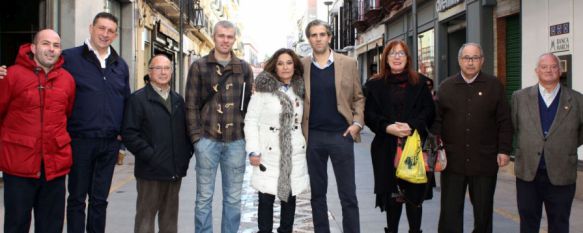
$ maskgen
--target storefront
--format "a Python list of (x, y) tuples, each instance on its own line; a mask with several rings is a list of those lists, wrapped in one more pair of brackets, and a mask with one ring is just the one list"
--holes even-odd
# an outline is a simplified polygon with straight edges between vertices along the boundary
[(32, 42), (34, 36), (37, 31), (44, 28), (52, 28), (58, 31), (59, 19), (57, 18), (58, 14), (58, 1), (54, 0), (29, 0), (27, 1), (3, 1), (3, 5), (0, 8), (0, 64), (9, 66), (13, 64), (18, 53), (18, 50), (21, 44)]
[(484, 63), (482, 70), (487, 73), (494, 74), (494, 36), (493, 11), (496, 1), (485, 0), (481, 1), (475, 0), (447, 0), (449, 1), (438, 0), (435, 5), (438, 20), (436, 30), (437, 45), (436, 56), (438, 58), (437, 75), (439, 82), (450, 76), (454, 75), (459, 72), (459, 67), (457, 58), (459, 49), (465, 42), (473, 42), (478, 43), (482, 46), (484, 53)]
[(385, 44), (384, 38), (385, 26), (382, 24), (378, 24), (365, 32), (358, 35), (356, 48), (355, 49), (355, 53), (357, 56), (358, 61), (361, 80), (364, 83), (369, 78), (378, 72), (378, 70), (380, 67), (380, 57), (382, 53)]
[[(435, 9), (435, 1), (418, 1), (418, 5), (416, 7), (416, 20), (417, 30), (415, 31), (413, 15), (412, 6), (403, 6), (403, 13), (399, 12), (395, 13), (396, 17), (392, 17), (388, 19), (386, 24), (387, 26), (386, 41), (399, 40), (404, 40), (408, 45), (410, 50), (412, 50), (416, 47), (417, 49), (416, 58), (417, 56), (416, 66), (419, 72), (434, 80), (436, 75), (435, 48), (436, 43), (435, 36), (435, 20), (437, 16)], [(417, 45), (418, 46), (413, 46), (415, 36), (417, 39)]]

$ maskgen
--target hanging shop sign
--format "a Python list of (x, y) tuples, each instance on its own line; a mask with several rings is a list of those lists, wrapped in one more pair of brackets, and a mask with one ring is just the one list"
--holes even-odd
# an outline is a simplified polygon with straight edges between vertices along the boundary
[(549, 26), (549, 52), (558, 52), (569, 51), (571, 47), (570, 25), (569, 21), (565, 23), (557, 24)]

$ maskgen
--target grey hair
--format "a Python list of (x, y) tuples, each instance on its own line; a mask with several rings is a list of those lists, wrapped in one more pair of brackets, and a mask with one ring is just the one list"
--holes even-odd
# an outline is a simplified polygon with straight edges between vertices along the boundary
[(551, 56), (558, 66), (559, 70), (559, 72), (562, 72), (560, 62), (560, 60), (554, 53), (548, 52), (540, 55), (537, 60), (536, 67), (538, 68), (542, 59), (543, 58), (547, 56)]
[(221, 20), (214, 25), (213, 32), (212, 36), (214, 37), (218, 27), (226, 28), (229, 29), (234, 28), (236, 32), (237, 29), (233, 23), (229, 21), (225, 20)]
[(462, 57), (462, 53), (465, 47), (470, 46), (474, 46), (478, 48), (480, 52), (480, 56), (483, 57), (484, 55), (483, 49), (482, 48), (480, 44), (473, 42), (467, 42), (469, 43), (464, 43), (460, 48), (458, 52), (458, 58), (460, 58)]
[(332, 35), (332, 30), (329, 24), (321, 20), (317, 19), (312, 21), (306, 26), (305, 33), (306, 37), (309, 38), (310, 36), (310, 29), (315, 26), (324, 26), (328, 36)]

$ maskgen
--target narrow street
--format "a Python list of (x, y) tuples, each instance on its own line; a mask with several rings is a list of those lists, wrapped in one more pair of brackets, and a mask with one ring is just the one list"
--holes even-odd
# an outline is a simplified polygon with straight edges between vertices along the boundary
[[(126, 156), (124, 164), (116, 166), (108, 210), (107, 227), (107, 233), (126, 233), (133, 232), (136, 194), (136, 185), (133, 173), (134, 157)], [(385, 225), (385, 215), (374, 208), (373, 184), (369, 148), (373, 135), (370, 131), (363, 131), (363, 142), (355, 145), (357, 184), (357, 193), (359, 201), (360, 211), (361, 229), (363, 233), (382, 232)], [(519, 216), (516, 208), (515, 185), (514, 177), (504, 170), (499, 173), (495, 197), (494, 232), (499, 233), (519, 233)], [(193, 158), (188, 175), (183, 181), (180, 196), (179, 225), (179, 232), (194, 233), (194, 211), (195, 189), (194, 162)], [(249, 233), (257, 231), (257, 198), (256, 193), (249, 185), (250, 169), (247, 169), (242, 200), (242, 216), (240, 233)], [(330, 225), (333, 233), (341, 232), (342, 218), (341, 208), (331, 165), (329, 165), (329, 189), (328, 200)], [(297, 203), (294, 232), (301, 233), (313, 232), (309, 194), (304, 194), (299, 196)], [(434, 199), (424, 202), (423, 224), (422, 228), (424, 232), (429, 233), (437, 232), (436, 228), (439, 216), (440, 203), (439, 185), (434, 191)], [(572, 210), (571, 219), (571, 233), (583, 233), (583, 221), (575, 221), (583, 216), (583, 200), (575, 199)], [(220, 232), (221, 204), (221, 185), (219, 177), (216, 184), (216, 194), (213, 203), (215, 207), (213, 214), (215, 232)], [(474, 223), (468, 197), (464, 215), (464, 232), (470, 232)], [(408, 232), (408, 225), (405, 213), (402, 214), (400, 228), (400, 232)], [(4, 205), (2, 200), (2, 211), (0, 215), (0, 225), (3, 224)], [(277, 227), (279, 211), (275, 210), (276, 217), (274, 221)], [(546, 232), (546, 218), (542, 223), (543, 228), (542, 232)]]

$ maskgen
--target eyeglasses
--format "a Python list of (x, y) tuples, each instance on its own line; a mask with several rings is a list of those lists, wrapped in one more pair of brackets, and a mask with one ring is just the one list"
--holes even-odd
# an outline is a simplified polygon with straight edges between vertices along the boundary
[(546, 70), (549, 69), (553, 71), (559, 70), (559, 66), (557, 65), (541, 65), (538, 67), (542, 70)]
[(467, 63), (472, 62), (477, 62), (481, 60), (482, 58), (482, 56), (474, 56), (472, 57), (466, 56), (462, 57), (461, 56), (461, 60)]
[(400, 51), (396, 52), (391, 52), (390, 51), (389, 56), (395, 58), (399, 57), (403, 57), (407, 55), (406, 54), (404, 51)]
[(172, 71), (173, 68), (168, 66), (163, 67), (159, 67), (155, 66), (157, 67), (149, 67), (149, 69), (154, 71), (157, 72), (165, 71), (167, 72)]

